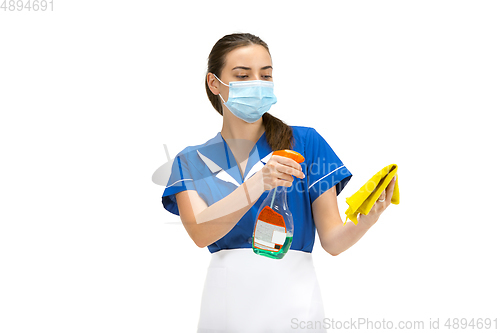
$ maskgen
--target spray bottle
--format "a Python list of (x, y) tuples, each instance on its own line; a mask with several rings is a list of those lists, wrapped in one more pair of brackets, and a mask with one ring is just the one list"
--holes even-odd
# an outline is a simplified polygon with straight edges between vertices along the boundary
[[(286, 197), (286, 187), (281, 186), (272, 189), (260, 206), (254, 226), (254, 230), (252, 240), (252, 246), (254, 253), (275, 259), (280, 259), (284, 257), (291, 245), (293, 237), (293, 230), (294, 228), (292, 215), (288, 207)], [(291, 158), (298, 163), (302, 163), (305, 159), (301, 154), (291, 150), (277, 150), (272, 154)]]

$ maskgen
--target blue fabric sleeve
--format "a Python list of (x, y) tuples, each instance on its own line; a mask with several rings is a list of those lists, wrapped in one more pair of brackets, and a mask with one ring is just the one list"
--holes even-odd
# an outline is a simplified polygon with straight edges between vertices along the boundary
[(327, 142), (314, 128), (310, 128), (307, 139), (306, 150), (308, 156), (306, 158), (308, 175), (308, 188), (311, 204), (323, 193), (335, 186), (338, 195), (349, 181), (352, 175)]
[(162, 197), (162, 201), (164, 208), (173, 214), (179, 215), (179, 211), (176, 200), (175, 194), (187, 190), (196, 190), (193, 179), (192, 174), (189, 169), (189, 164), (187, 161), (186, 156), (181, 152), (174, 158), (170, 175), (169, 180), (165, 189)]

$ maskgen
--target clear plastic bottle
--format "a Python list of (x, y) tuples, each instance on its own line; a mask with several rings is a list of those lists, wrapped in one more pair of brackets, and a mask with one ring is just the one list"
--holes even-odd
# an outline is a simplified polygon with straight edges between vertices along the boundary
[(292, 215), (288, 207), (286, 198), (287, 188), (282, 186), (278, 186), (270, 191), (267, 197), (260, 206), (254, 228), (252, 240), (252, 246), (254, 253), (265, 256), (270, 258), (279, 259), (283, 258), (291, 246), (294, 228)]

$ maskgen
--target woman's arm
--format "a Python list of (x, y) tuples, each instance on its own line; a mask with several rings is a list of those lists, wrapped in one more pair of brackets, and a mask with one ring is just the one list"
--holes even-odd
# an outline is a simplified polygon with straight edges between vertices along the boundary
[[(202, 248), (207, 246), (218, 240), (228, 233), (252, 206), (256, 202), (263, 192), (263, 187), (259, 181), (257, 174), (250, 178), (226, 197), (209, 206), (206, 203), (198, 194), (195, 190), (189, 190), (180, 192), (176, 194), (176, 198), (182, 223), (190, 236), (198, 247)], [(245, 186), (249, 195), (248, 200), (245, 191)]]
[(188, 190), (177, 193), (176, 198), (182, 223), (197, 246), (201, 247), (205, 247), (224, 237), (237, 223), (255, 203), (265, 191), (269, 190), (277, 186), (292, 186), (293, 176), (304, 178), (300, 164), (289, 158), (273, 155), (269, 160), (265, 166), (227, 196), (208, 207), (204, 200), (193, 190)]
[(325, 251), (335, 256), (346, 250), (356, 243), (379, 218), (383, 211), (390, 205), (395, 183), (395, 177), (389, 184), (386, 190), (382, 192), (380, 199), (386, 199), (382, 202), (377, 201), (370, 211), (368, 215), (360, 214), (358, 218), (358, 224), (351, 223), (343, 224), (338, 208), (336, 190), (335, 186), (331, 189), (321, 194), (312, 204), (313, 216), (320, 240), (321, 244)]

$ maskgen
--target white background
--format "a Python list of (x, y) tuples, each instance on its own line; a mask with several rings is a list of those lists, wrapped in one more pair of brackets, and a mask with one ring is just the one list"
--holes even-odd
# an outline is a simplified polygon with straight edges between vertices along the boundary
[(249, 32), (258, 35), (269, 45), (273, 61), (276, 103), (269, 112), (291, 125), (312, 126), (324, 137), (355, 176), (338, 198), (341, 216), (345, 216), (345, 200), (383, 166), (398, 163), (401, 205), (392, 205), (359, 242), (336, 258), (326, 254), (317, 240), (313, 255), (328, 318), (342, 320), (363, 317), (373, 320), (423, 320), (440, 318), (443, 332), (445, 318), (500, 318), (498, 254), (499, 217), (498, 212), (498, 121), (500, 82), (500, 4), (496, 1), (173, 1), (55, 1), (53, 12), (0, 12), (1, 209), (0, 244), (0, 332), (195, 332), (201, 296), (210, 251), (196, 247), (177, 218), (161, 206), (162, 187), (151, 182), (152, 173), (167, 160), (162, 144), (167, 144), (172, 157), (186, 146), (204, 143), (222, 128), (222, 117), (211, 107), (204, 89), (206, 61), (213, 44), (226, 33)]

